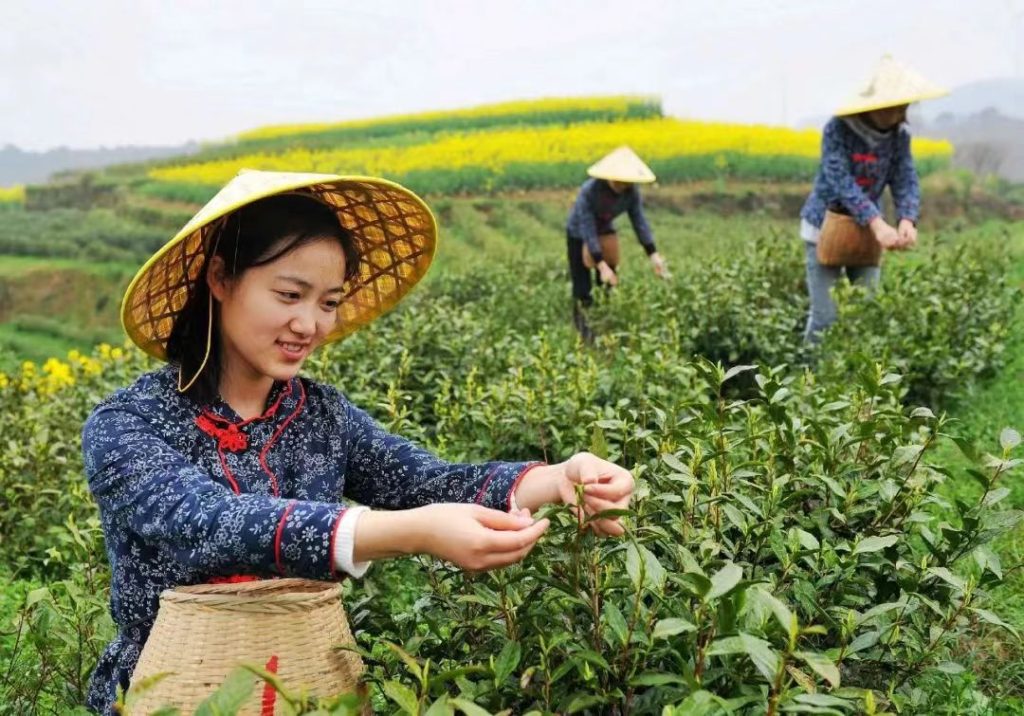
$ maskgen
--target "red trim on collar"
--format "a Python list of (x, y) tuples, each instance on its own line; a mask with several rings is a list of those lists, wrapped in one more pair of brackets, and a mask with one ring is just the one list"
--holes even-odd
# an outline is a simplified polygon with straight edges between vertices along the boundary
[(279, 485), (276, 476), (270, 469), (266, 459), (270, 449), (279, 438), (288, 425), (295, 419), (302, 410), (304, 406), (306, 398), (304, 387), (300, 381), (299, 385), (300, 395), (296, 406), (292, 413), (283, 421), (262, 449), (259, 456), (259, 463), (269, 478), (272, 491), (275, 497), (280, 495)]
[[(284, 398), (292, 394), (292, 384), (290, 381), (273, 404), (260, 416), (237, 422), (233, 422), (205, 408), (201, 414), (195, 418), (195, 423), (201, 431), (217, 440), (217, 451), (225, 477), (235, 494), (240, 494), (240, 488), (227, 463), (224, 451), (239, 452), (246, 450), (249, 446), (248, 435), (239, 429), (257, 420), (273, 417), (277, 412)], [(269, 467), (267, 457), (269, 451), (287, 427), (299, 414), (305, 405), (306, 393), (301, 379), (298, 383), (300, 395), (295, 408), (285, 419), (260, 451), (259, 463), (269, 479), (272, 494), (276, 497), (280, 495), (280, 488), (277, 477)]]

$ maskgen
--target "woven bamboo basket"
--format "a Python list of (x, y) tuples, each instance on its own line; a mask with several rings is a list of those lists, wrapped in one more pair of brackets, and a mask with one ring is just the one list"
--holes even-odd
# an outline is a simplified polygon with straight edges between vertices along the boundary
[(831, 267), (860, 267), (879, 266), (882, 256), (882, 248), (868, 227), (858, 225), (852, 216), (828, 210), (821, 230), (816, 253), (818, 261), (821, 265)]
[[(161, 595), (158, 615), (132, 677), (133, 684), (158, 673), (170, 674), (140, 696), (132, 713), (147, 714), (163, 705), (172, 705), (189, 714), (223, 682), (228, 674), (243, 662), (258, 665), (278, 674), (288, 687), (305, 688), (312, 694), (327, 696), (356, 690), (364, 666), (356, 653), (337, 649), (341, 645), (354, 645), (342, 603), (340, 584), (299, 579), (277, 579), (225, 584), (198, 585), (166, 590)], [(273, 706), (276, 696), (260, 682), (239, 714), (257, 716), (283, 712)]]

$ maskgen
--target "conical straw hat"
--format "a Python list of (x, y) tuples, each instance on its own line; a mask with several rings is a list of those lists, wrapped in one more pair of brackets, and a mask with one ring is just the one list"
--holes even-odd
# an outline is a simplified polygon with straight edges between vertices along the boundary
[(623, 146), (616, 149), (591, 166), (587, 171), (589, 176), (607, 180), (629, 183), (650, 183), (656, 180), (654, 173), (639, 157), (634, 151), (627, 146)]
[(305, 193), (334, 209), (340, 224), (353, 236), (360, 259), (358, 275), (346, 284), (346, 295), (338, 307), (339, 325), (325, 341), (338, 341), (394, 307), (425, 274), (436, 250), (437, 224), (427, 205), (416, 194), (392, 182), (372, 177), (242, 170), (139, 270), (126, 291), (121, 308), (121, 321), (130, 339), (151, 356), (165, 361), (167, 344), (177, 315), (185, 306), (194, 283), (202, 279), (207, 255), (213, 249), (217, 233), (230, 213), (251, 202), (280, 193)]
[(835, 112), (836, 116), (850, 115), (873, 110), (909, 104), (915, 102), (947, 95), (949, 91), (930, 82), (913, 70), (895, 60), (888, 54), (882, 57), (872, 76), (861, 89)]

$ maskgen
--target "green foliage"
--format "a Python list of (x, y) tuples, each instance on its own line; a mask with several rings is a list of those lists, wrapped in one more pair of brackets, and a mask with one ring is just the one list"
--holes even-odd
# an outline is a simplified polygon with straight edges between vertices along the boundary
[(930, 405), (947, 404), (970, 389), (973, 381), (964, 378), (992, 376), (1004, 361), (1003, 352), (1011, 331), (1009, 321), (1021, 292), (1004, 277), (1010, 256), (1005, 252), (963, 245), (951, 251), (936, 246), (919, 254), (912, 263), (901, 265), (897, 271), (885, 270), (881, 287), (873, 296), (848, 285), (838, 290), (839, 320), (825, 340), (822, 374), (836, 380), (850, 373), (864, 356), (881, 362), (904, 375), (908, 401)]
[(696, 397), (671, 409), (639, 403), (594, 420), (613, 459), (633, 465), (640, 484), (628, 541), (596, 541), (562, 508), (549, 511), (559, 525), (522, 566), (476, 576), (424, 562), (424, 596), (405, 611), (380, 598), (388, 586), (372, 589), (376, 576), (365, 579), (368, 595), (352, 607), (384, 696), (409, 713), (424, 713), (436, 699), (460, 696), (493, 711), (660, 713), (664, 704), (706, 698), (728, 713), (776, 713), (814, 704), (844, 713), (861, 709), (867, 696), (898, 708), (916, 698), (911, 685), (923, 674), (958, 672), (946, 660), (957, 639), (996, 617), (980, 606), (984, 590), (1001, 581), (994, 571), (963, 579), (952, 568), (991, 536), (1023, 517), (1019, 512), (1000, 510), (1000, 482), (1022, 462), (1005, 449), (974, 477), (984, 482), (985, 494), (976, 503), (945, 505), (933, 495), (945, 472), (929, 458), (945, 433), (945, 418), (901, 406), (898, 377), (878, 371), (852, 390), (838, 391), (779, 370), (755, 373), (756, 395), (746, 400), (729, 399), (725, 387), (745, 371), (697, 363)]
[(9, 210), (5, 212), (0, 223), (0, 254), (16, 256), (60, 257), (106, 262), (140, 262), (147, 258), (169, 238), (165, 229), (127, 220), (108, 208), (79, 209), (75, 208), (62, 208), (46, 211)]
[[(940, 331), (920, 331), (899, 367), (906, 379), (877, 366), (899, 356), (866, 353), (857, 342), (828, 339), (813, 373), (802, 369), (803, 270), (796, 240), (766, 239), (713, 261), (678, 261), (672, 282), (653, 281), (638, 260), (625, 267), (621, 289), (602, 297), (590, 314), (600, 336), (592, 351), (579, 344), (568, 321), (569, 303), (561, 256), (437, 276), (376, 325), (314, 355), (305, 366), (310, 377), (337, 385), (392, 430), (422, 442), (448, 459), (560, 459), (587, 447), (631, 468), (639, 483), (626, 540), (596, 541), (563, 509), (548, 510), (556, 525), (524, 565), (474, 576), (422, 559), (384, 563), (349, 589), (348, 610), (366, 655), (375, 708), (420, 713), (529, 712), (664, 713), (924, 712), (942, 702), (979, 704), (994, 672), (972, 673), (962, 645), (983, 626), (1014, 642), (1016, 628), (986, 597), (1016, 566), (993, 560), (985, 546), (1019, 519), (1004, 489), (1019, 471), (1020, 448), (1010, 432), (989, 458), (972, 448), (939, 410), (907, 403), (908, 394), (941, 396), (949, 385), (967, 385), (992, 372), (1001, 362), (1003, 337), (989, 328), (1011, 323), (1016, 298), (1000, 280), (1001, 251), (979, 241), (970, 256), (943, 248), (927, 256), (928, 272), (905, 260), (887, 266), (886, 284), (928, 296), (930, 320), (953, 311), (964, 341), (954, 344)], [(82, 479), (78, 431), (95, 402), (152, 365), (134, 352), (117, 359), (108, 350), (99, 375), (80, 371), (58, 398), (30, 387), (0, 389), (0, 534), (4, 535), (3, 571), (36, 598), (0, 633), (0, 700), (17, 712), (74, 705), (110, 627), (106, 611), (106, 571), (94, 510)], [(481, 203), (473, 236), (495, 225), (539, 235), (545, 222)], [(878, 329), (871, 303), (861, 313), (845, 312), (839, 330), (859, 337)], [(296, 711), (352, 708), (348, 699), (315, 701), (277, 684)], [(949, 479), (976, 484), (973, 496), (946, 496), (939, 487)], [(985, 335), (992, 344), (959, 362), (936, 358), (977, 343)], [(941, 446), (959, 443), (971, 458), (951, 466)]]
[(87, 210), (102, 206), (111, 207), (116, 201), (116, 191), (119, 183), (94, 172), (83, 172), (64, 177), (43, 185), (29, 185), (25, 187), (25, 208), (29, 210), (42, 211), (59, 208)]

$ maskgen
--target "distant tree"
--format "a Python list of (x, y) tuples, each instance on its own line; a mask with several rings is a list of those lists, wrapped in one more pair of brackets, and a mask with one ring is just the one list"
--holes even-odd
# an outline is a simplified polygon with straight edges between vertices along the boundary
[(980, 177), (985, 177), (999, 174), (1010, 148), (1007, 144), (993, 141), (976, 141), (972, 142), (960, 142), (955, 145), (954, 161), (957, 165), (965, 168)]

